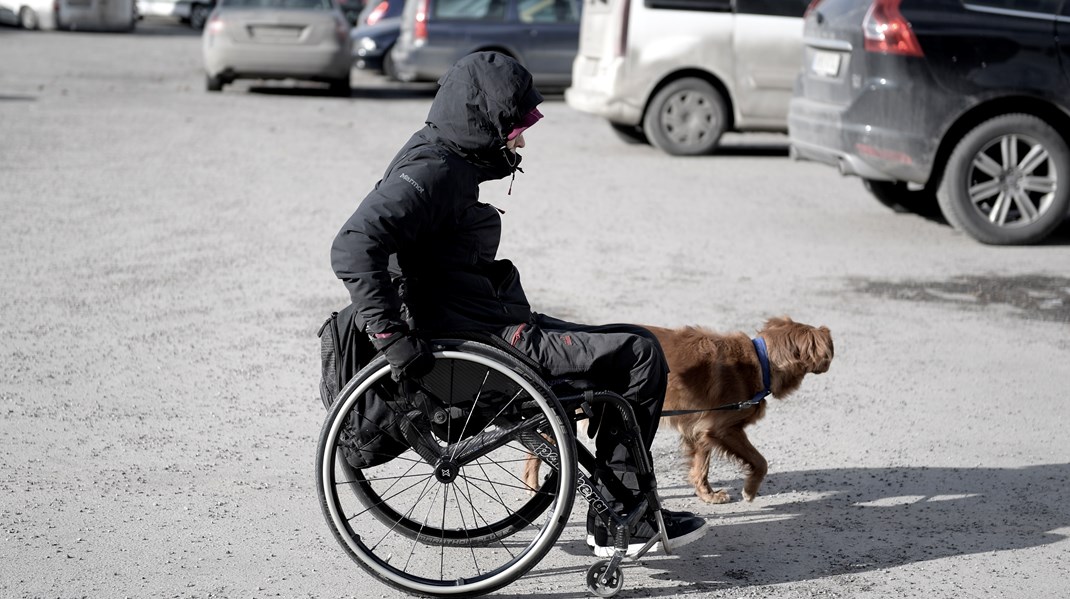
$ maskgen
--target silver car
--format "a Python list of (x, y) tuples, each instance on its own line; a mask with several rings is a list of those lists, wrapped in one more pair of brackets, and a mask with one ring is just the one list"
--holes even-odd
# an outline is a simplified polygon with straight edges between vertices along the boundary
[(202, 42), (208, 91), (221, 91), (223, 86), (239, 78), (308, 80), (328, 83), (333, 92), (348, 96), (350, 92), (351, 45), (349, 35), (350, 26), (335, 0), (222, 0), (211, 15), (202, 35)]

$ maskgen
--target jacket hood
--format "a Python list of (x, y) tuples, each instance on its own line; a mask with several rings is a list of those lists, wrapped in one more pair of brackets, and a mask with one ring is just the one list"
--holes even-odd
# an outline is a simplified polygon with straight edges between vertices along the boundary
[(534, 86), (530, 72), (515, 60), (498, 52), (478, 52), (466, 56), (457, 62), (439, 81), (440, 88), (433, 102), (426, 121), (434, 136), (443, 141), (454, 151), (480, 166), (490, 168), (489, 177), (501, 177), (510, 174), (520, 157), (511, 158), (503, 149), (508, 133), (544, 99)]

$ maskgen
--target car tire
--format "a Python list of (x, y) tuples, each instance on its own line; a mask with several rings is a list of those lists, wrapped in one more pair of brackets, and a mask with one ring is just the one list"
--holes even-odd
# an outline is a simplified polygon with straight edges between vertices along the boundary
[(885, 181), (869, 179), (863, 179), (863, 184), (867, 191), (883, 205), (898, 213), (931, 214), (937, 209), (937, 200), (935, 194), (928, 188), (917, 190), (910, 189), (905, 181)]
[(204, 27), (212, 11), (212, 7), (210, 5), (198, 3), (193, 5), (190, 13), (189, 24), (190, 27), (195, 30), (202, 30)]
[(632, 145), (645, 144), (649, 143), (648, 139), (640, 126), (609, 122), (610, 126), (618, 139), (626, 144)]
[(960, 140), (949, 158), (938, 195), (940, 209), (949, 223), (982, 243), (996, 245), (1022, 245), (1040, 242), (1064, 221), (1070, 209), (1070, 149), (1061, 135), (1041, 118), (1025, 114), (1006, 114), (981, 123)]
[(40, 26), (38, 17), (35, 11), (28, 7), (22, 7), (19, 13), (19, 24), (23, 29), (30, 30), (37, 30)]
[(222, 91), (224, 85), (224, 81), (221, 77), (208, 75), (206, 78), (206, 90), (210, 92), (218, 92)]
[(393, 45), (392, 45), (384, 51), (381, 70), (383, 75), (390, 81), (398, 81), (397, 68), (394, 60), (392, 57)]
[(643, 122), (644, 134), (656, 147), (672, 155), (702, 155), (712, 153), (727, 125), (728, 112), (724, 98), (711, 84), (702, 79), (690, 77), (674, 81), (659, 91), (648, 106)]

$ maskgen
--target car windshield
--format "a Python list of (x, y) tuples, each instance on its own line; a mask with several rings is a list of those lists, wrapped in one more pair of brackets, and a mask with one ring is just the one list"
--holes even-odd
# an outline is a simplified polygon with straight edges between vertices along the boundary
[(226, 7), (235, 8), (258, 8), (281, 9), (296, 9), (329, 10), (332, 8), (332, 0), (222, 0), (221, 4)]

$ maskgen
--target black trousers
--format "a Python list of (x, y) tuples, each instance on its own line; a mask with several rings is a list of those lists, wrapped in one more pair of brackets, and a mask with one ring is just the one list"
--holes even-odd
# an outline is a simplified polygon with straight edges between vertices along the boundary
[[(585, 325), (568, 322), (540, 314), (534, 314), (531, 322), (505, 328), (498, 333), (505, 340), (543, 366), (553, 377), (582, 379), (590, 381), (603, 389), (617, 393), (630, 402), (636, 415), (643, 444), (648, 451), (657, 431), (667, 384), (668, 366), (656, 337), (644, 328), (629, 324)], [(621, 476), (635, 470), (635, 460), (620, 442), (624, 424), (616, 410), (606, 409), (598, 426), (595, 438), (596, 458), (600, 466), (616, 472), (630, 490), (637, 491), (634, 476)], [(615, 497), (627, 506), (635, 498)]]

